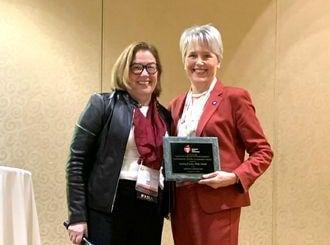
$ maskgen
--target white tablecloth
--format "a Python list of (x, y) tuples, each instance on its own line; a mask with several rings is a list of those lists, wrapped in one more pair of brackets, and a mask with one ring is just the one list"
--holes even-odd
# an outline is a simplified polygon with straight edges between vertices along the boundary
[(0, 245), (41, 245), (38, 220), (33, 188), (31, 173), (28, 171), (20, 169), (0, 166)]

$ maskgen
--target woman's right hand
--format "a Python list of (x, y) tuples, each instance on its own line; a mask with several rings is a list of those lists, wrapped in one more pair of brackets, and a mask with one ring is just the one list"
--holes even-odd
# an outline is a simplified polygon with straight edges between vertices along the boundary
[(87, 223), (85, 222), (80, 222), (82, 223), (77, 223), (69, 225), (68, 229), (69, 237), (71, 241), (74, 245), (80, 245), (83, 237), (85, 235), (87, 235)]

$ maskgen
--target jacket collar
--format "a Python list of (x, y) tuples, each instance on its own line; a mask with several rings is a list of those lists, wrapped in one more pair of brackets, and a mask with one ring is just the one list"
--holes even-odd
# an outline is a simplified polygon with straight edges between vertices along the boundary
[(140, 104), (133, 98), (130, 95), (127, 91), (121, 90), (115, 90), (116, 93), (121, 94), (124, 99), (125, 100), (127, 104), (134, 105), (134, 107), (139, 107)]
[(222, 83), (219, 79), (210, 94), (210, 95), (206, 103), (202, 114), (199, 121), (196, 132), (196, 136), (201, 136), (204, 128), (206, 124), (217, 109), (219, 106), (222, 100), (223, 96), (222, 97), (224, 88)]
[[(200, 119), (197, 127), (196, 134), (197, 136), (201, 136), (204, 128), (207, 122), (214, 113), (219, 106), (222, 100), (224, 87), (221, 81), (219, 80), (218, 80), (210, 94), (210, 95), (205, 105), (205, 107)], [(177, 133), (177, 129), (176, 127), (180, 118), (182, 115), (185, 103), (185, 102), (188, 92), (187, 92), (183, 95), (178, 97), (171, 109), (172, 111), (172, 116), (175, 127), (176, 128), (172, 128), (173, 132)]]

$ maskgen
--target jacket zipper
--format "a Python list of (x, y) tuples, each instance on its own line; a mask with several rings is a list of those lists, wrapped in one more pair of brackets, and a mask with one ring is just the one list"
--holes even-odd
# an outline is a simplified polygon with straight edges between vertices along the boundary
[(117, 192), (119, 181), (119, 175), (117, 179), (116, 187), (113, 200), (111, 206), (110, 212), (112, 213), (114, 206), (114, 205), (116, 198)]
[[(112, 213), (114, 206), (117, 194), (118, 184), (119, 186), (119, 181), (120, 171), (119, 174), (117, 178), (116, 188), (115, 191), (113, 200), (111, 205), (110, 212)], [(133, 116), (134, 110), (132, 110), (132, 117), (131, 121), (130, 130), (132, 129), (133, 121)], [(127, 139), (128, 141), (128, 138)], [(126, 144), (127, 146), (127, 143)]]

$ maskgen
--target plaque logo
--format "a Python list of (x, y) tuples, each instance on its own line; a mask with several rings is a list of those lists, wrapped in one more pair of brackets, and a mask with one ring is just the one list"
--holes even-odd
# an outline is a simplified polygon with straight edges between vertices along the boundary
[(186, 145), (185, 147), (184, 145), (184, 152), (188, 153), (187, 154), (191, 152), (191, 148), (190, 145)]

